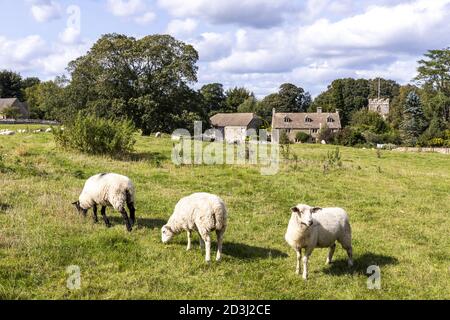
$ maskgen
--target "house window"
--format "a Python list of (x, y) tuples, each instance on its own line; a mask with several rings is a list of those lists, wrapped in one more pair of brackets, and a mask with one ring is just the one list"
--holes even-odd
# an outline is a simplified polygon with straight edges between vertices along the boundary
[(318, 129), (312, 129), (311, 132), (314, 133), (318, 133)]
[(305, 118), (305, 122), (308, 123), (314, 122), (313, 121), (310, 117), (306, 116)]
[(334, 122), (334, 119), (332, 117), (328, 117), (327, 120), (328, 123), (330, 123)]
[(288, 117), (287, 116), (284, 118), (284, 122), (286, 123), (290, 123), (292, 120)]

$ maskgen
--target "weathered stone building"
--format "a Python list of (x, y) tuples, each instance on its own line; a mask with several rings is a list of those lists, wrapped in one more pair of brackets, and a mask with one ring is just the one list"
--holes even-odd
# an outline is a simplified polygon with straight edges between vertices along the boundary
[(211, 123), (213, 127), (221, 132), (221, 137), (216, 137), (217, 141), (222, 139), (229, 143), (241, 143), (245, 142), (248, 133), (247, 131), (251, 129), (257, 130), (261, 126), (262, 120), (253, 113), (219, 113), (210, 118)]
[(374, 99), (369, 99), (369, 101), (368, 110), (371, 111), (375, 112), (379, 114), (384, 118), (388, 116), (390, 109), (390, 101), (387, 97), (386, 99), (381, 98), (378, 98)]
[(303, 132), (309, 134), (313, 139), (317, 139), (320, 131), (322, 128), (327, 127), (334, 132), (341, 130), (341, 124), (339, 112), (332, 113), (324, 112), (319, 107), (316, 113), (277, 113), (273, 109), (272, 122), (272, 142), (279, 143), (279, 138), (282, 132), (286, 133), (291, 141), (295, 141), (298, 132)]

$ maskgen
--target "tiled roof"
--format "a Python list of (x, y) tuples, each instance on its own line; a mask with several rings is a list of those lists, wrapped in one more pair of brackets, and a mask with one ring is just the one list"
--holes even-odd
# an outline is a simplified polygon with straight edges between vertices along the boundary
[(210, 119), (213, 126), (217, 127), (236, 126), (247, 126), (251, 123), (253, 119), (257, 118), (255, 114), (253, 113), (220, 113), (215, 115)]
[(340, 118), (338, 113), (328, 113), (275, 113), (272, 120), (272, 124), (273, 128), (278, 129), (318, 129), (327, 125), (331, 129), (341, 129), (341, 125)]

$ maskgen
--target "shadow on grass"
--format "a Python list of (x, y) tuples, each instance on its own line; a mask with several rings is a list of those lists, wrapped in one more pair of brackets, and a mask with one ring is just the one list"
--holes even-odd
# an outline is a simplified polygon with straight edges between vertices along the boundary
[(335, 261), (323, 272), (330, 275), (334, 275), (338, 276), (346, 274), (352, 274), (367, 275), (367, 268), (372, 265), (375, 265), (381, 268), (387, 265), (393, 265), (398, 264), (398, 259), (394, 257), (390, 256), (382, 255), (371, 253), (366, 253), (361, 256), (357, 256), (354, 260), (354, 266), (350, 268), (347, 264), (347, 259)]
[(137, 152), (135, 153), (131, 153), (124, 155), (118, 156), (117, 159), (118, 160), (135, 162), (144, 161), (148, 161), (158, 163), (158, 162), (162, 162), (168, 160), (167, 156), (161, 153), (157, 152)]
[(285, 258), (289, 256), (285, 253), (276, 249), (252, 246), (240, 243), (226, 242), (226, 238), (223, 247), (223, 253), (230, 256), (241, 259), (247, 259), (252, 260), (250, 259), (271, 258), (276, 258), (280, 257)]
[[(151, 229), (161, 229), (166, 223), (166, 221), (161, 219), (142, 218), (136, 217), (136, 221), (137, 219), (136, 226)], [(112, 225), (125, 225), (124, 219), (120, 216), (108, 216), (109, 219)], [(99, 218), (101, 223), (102, 222), (101, 218)]]

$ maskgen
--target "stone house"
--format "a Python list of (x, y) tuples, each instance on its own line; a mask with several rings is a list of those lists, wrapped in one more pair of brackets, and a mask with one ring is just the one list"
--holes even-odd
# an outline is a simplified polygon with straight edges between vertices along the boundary
[(309, 135), (314, 139), (317, 139), (321, 129), (327, 126), (329, 128), (334, 132), (341, 130), (341, 124), (339, 112), (332, 113), (324, 112), (319, 107), (316, 113), (276, 113), (275, 109), (273, 110), (272, 119), (272, 142), (278, 143), (280, 135), (284, 132), (286, 133), (291, 141), (295, 141), (298, 132), (303, 132)]
[(210, 118), (211, 123), (214, 129), (218, 129), (221, 133), (221, 138), (216, 135), (216, 140), (220, 141), (222, 137), (227, 143), (244, 143), (248, 135), (247, 129), (248, 130), (252, 129), (257, 131), (262, 124), (262, 120), (257, 116), (253, 113), (220, 113), (215, 115)]
[(14, 109), (15, 113), (17, 113), (19, 119), (20, 118), (29, 118), (29, 113), (28, 106), (25, 102), (20, 102), (19, 99), (15, 98), (0, 98), (0, 119), (5, 119), (8, 117), (5, 113), (6, 110), (10, 109)]

